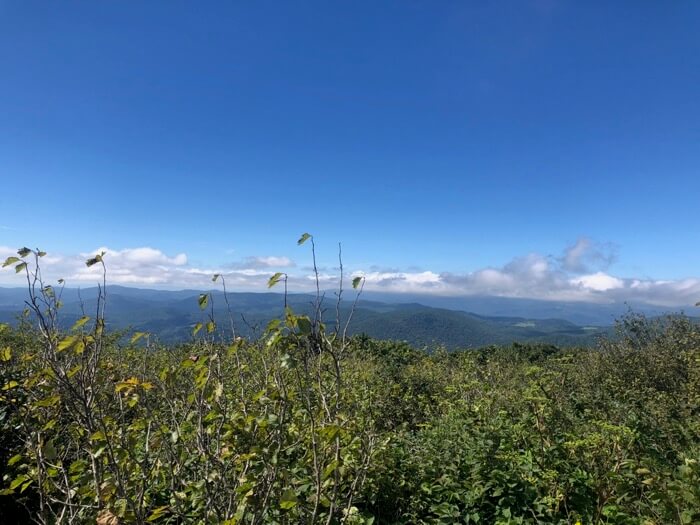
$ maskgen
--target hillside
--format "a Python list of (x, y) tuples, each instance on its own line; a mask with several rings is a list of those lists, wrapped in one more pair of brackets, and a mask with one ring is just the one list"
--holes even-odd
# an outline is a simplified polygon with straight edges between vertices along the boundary
[[(348, 334), (363, 333), (375, 338), (401, 340), (417, 346), (443, 345), (451, 349), (517, 342), (543, 342), (560, 345), (590, 345), (598, 334), (606, 333), (607, 328), (592, 326), (584, 327), (563, 319), (536, 319), (518, 316), (487, 316), (461, 311), (432, 307), (417, 303), (392, 303), (361, 299), (349, 327)], [(191, 327), (202, 320), (204, 315), (197, 306), (198, 290), (167, 291), (108, 286), (108, 324), (111, 329), (129, 328), (154, 334), (163, 342), (185, 341), (191, 339)], [(277, 293), (231, 293), (229, 297), (237, 334), (251, 337), (260, 334), (270, 319), (278, 317), (283, 313), (283, 296)], [(96, 288), (81, 290), (65, 289), (62, 298), (64, 305), (61, 312), (66, 327), (86, 313), (94, 312), (97, 293)], [(26, 294), (26, 290), (0, 288), (0, 322), (12, 322), (23, 308), (22, 302)], [(311, 313), (314, 295), (293, 294), (288, 297), (288, 305), (299, 314)], [(217, 324), (222, 327), (229, 327), (230, 323), (222, 292), (214, 291), (212, 296)], [(330, 325), (335, 323), (335, 303), (331, 295), (324, 303), (324, 321)], [(341, 306), (341, 322), (346, 322), (351, 308), (351, 302), (347, 300)]]
[[(150, 345), (142, 339), (119, 340), (88, 318), (67, 332), (0, 326), (0, 519), (4, 523), (56, 523), (61, 522), (121, 525), (345, 523), (349, 525), (475, 524), (688, 524), (700, 522), (700, 329), (685, 317), (660, 321), (628, 316), (620, 326), (620, 339), (598, 342), (594, 348), (558, 348), (551, 345), (523, 344), (448, 352), (434, 346), (419, 350), (399, 341), (334, 337), (307, 317), (290, 314), (258, 340), (229, 340), (203, 330), (187, 344)], [(460, 337), (490, 339), (497, 324), (507, 333), (553, 334), (577, 329), (560, 321), (535, 323), (512, 318), (490, 318), (411, 305), (392, 308), (373, 303), (358, 312), (359, 326), (385, 325), (385, 333), (401, 333), (410, 325), (417, 339), (451, 331)], [(137, 300), (113, 294), (111, 309), (143, 315)], [(164, 303), (151, 321), (165, 327), (180, 303)], [(253, 297), (261, 312), (276, 297)]]

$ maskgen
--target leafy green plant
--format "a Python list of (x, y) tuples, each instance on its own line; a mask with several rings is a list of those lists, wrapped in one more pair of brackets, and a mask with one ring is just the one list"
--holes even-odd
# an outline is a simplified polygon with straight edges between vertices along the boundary
[[(45, 252), (24, 248), (4, 262), (27, 282), (28, 310), (15, 327), (0, 325), (0, 456), (3, 479), (0, 512), (14, 513), (16, 522), (121, 524), (126, 523), (324, 524), (420, 523), (686, 524), (700, 522), (700, 328), (684, 317), (651, 320), (632, 315), (620, 321), (617, 335), (590, 349), (561, 349), (546, 345), (514, 345), (450, 353), (439, 347), (426, 352), (398, 342), (346, 335), (352, 316), (340, 319), (344, 275), (340, 246), (338, 252), (341, 274), (334, 319), (327, 321), (316, 266), (316, 246), (313, 236), (304, 233), (297, 243), (311, 247), (317, 294), (312, 310), (304, 316), (281, 304), (281, 316), (271, 320), (260, 337), (250, 340), (238, 336), (223, 274), (211, 278), (222, 285), (229, 326), (215, 315), (222, 302), (209, 293), (197, 297), (202, 319), (192, 329), (190, 342), (165, 347), (141, 331), (128, 336), (106, 330), (108, 256), (100, 253), (85, 262), (102, 270), (96, 311), (84, 314), (67, 330), (61, 324), (62, 281), (53, 285), (43, 282), (40, 265)], [(356, 306), (365, 283), (362, 276), (350, 280)], [(269, 287), (288, 283), (283, 273), (271, 276)]]

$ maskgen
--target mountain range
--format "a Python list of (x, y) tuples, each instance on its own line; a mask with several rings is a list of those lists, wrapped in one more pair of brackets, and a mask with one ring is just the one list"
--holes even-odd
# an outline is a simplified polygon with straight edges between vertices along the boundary
[[(347, 332), (353, 334), (363, 333), (375, 338), (403, 340), (419, 347), (441, 345), (451, 349), (517, 342), (543, 342), (561, 345), (588, 345), (601, 335), (610, 332), (613, 321), (631, 308), (626, 305), (600, 305), (486, 297), (455, 298), (380, 294), (369, 293), (361, 296)], [(108, 289), (106, 316), (109, 328), (149, 332), (165, 343), (190, 340), (193, 325), (206, 320), (208, 313), (199, 309), (197, 300), (201, 291), (195, 290), (176, 291), (143, 289), (110, 285)], [(237, 335), (250, 336), (259, 335), (271, 319), (282, 316), (284, 308), (284, 295), (277, 293), (228, 293), (232, 314), (229, 318), (222, 291), (211, 291), (215, 319), (219, 327), (230, 332), (232, 318)], [(67, 327), (83, 315), (91, 315), (96, 306), (97, 288), (65, 289), (62, 294), (61, 319)], [(20, 288), (0, 288), (0, 322), (13, 323), (23, 309), (27, 291)], [(306, 294), (289, 294), (287, 299), (289, 306), (298, 313), (312, 313), (315, 296)], [(323, 301), (324, 320), (329, 327), (336, 323), (336, 297), (328, 292)], [(352, 297), (347, 296), (339, 308), (340, 323), (344, 326), (352, 307)], [(644, 305), (633, 310), (649, 315), (661, 315), (664, 310)]]

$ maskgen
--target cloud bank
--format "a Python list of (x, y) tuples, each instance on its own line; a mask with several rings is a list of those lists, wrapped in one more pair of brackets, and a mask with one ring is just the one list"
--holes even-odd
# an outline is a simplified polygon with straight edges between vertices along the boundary
[[(364, 276), (365, 290), (401, 293), (418, 293), (452, 296), (467, 296), (472, 295), (606, 303), (629, 301), (646, 303), (669, 307), (694, 305), (700, 298), (700, 279), (660, 280), (645, 278), (623, 278), (608, 272), (618, 255), (613, 245), (597, 243), (582, 237), (558, 256), (547, 256), (535, 253), (517, 257), (501, 267), (488, 267), (462, 273), (419, 270), (346, 269), (346, 277)], [(308, 267), (297, 268), (295, 262), (288, 257), (275, 255), (256, 255), (218, 266), (202, 267), (191, 264), (186, 254), (167, 254), (151, 246), (117, 250), (104, 247), (73, 255), (48, 255), (42, 259), (43, 274), (48, 282), (63, 278), (68, 286), (88, 286), (96, 284), (101, 278), (100, 266), (86, 267), (85, 260), (96, 253), (104, 252), (108, 283), (135, 286), (176, 289), (181, 288), (207, 289), (212, 287), (211, 276), (216, 273), (223, 275), (230, 291), (266, 291), (268, 278), (277, 271), (288, 272), (290, 291), (312, 291), (315, 286), (313, 273)], [(323, 268), (319, 276), (323, 289), (337, 288), (339, 276), (336, 268)], [(22, 280), (10, 267), (0, 271), (0, 286), (22, 286)], [(0, 246), (0, 259), (16, 254), (14, 248)]]

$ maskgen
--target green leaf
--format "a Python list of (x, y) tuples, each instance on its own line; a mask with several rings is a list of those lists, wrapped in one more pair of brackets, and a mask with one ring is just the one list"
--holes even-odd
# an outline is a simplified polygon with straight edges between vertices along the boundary
[(66, 337), (58, 343), (58, 351), (62, 351), (67, 349), (75, 345), (79, 337), (79, 335), (73, 335)]
[(126, 511), (128, 503), (126, 499), (120, 498), (115, 501), (113, 505), (113, 508), (119, 518), (124, 518)]
[(134, 333), (130, 340), (130, 344), (134, 344), (135, 343), (146, 335), (146, 332), (138, 332)]
[(83, 316), (74, 323), (76, 324), (73, 325), (71, 330), (74, 331), (80, 328), (86, 324), (89, 321), (90, 317), (88, 316)]
[(279, 327), (281, 323), (280, 319), (275, 318), (270, 321), (267, 325), (266, 330), (267, 332), (271, 332), (275, 330)]
[(302, 245), (303, 244), (309, 239), (312, 237), (309, 233), (304, 233), (299, 239), (297, 243), (298, 245)]
[(338, 436), (342, 429), (339, 425), (329, 424), (319, 429), (319, 434), (329, 441), (329, 442), (334, 439)]
[(220, 274), (214, 274), (212, 278), (212, 282), (216, 282), (220, 276)]
[(86, 262), (86, 267), (90, 267), (100, 262), (102, 262), (102, 255), (97, 255), (88, 259)]
[(49, 407), (54, 406), (59, 403), (61, 399), (59, 395), (53, 395), (55, 396), (50, 396), (34, 403), (34, 407)]
[(2, 266), (3, 268), (15, 263), (19, 262), (20, 260), (19, 258), (12, 256), (6, 259)]
[(359, 276), (354, 278), (353, 277), (352, 284), (353, 289), (357, 289), (363, 279), (363, 277)]
[(306, 317), (298, 317), (297, 320), (297, 325), (299, 328), (302, 334), (310, 334), (312, 330), (312, 325), (310, 320)]
[(327, 465), (323, 472), (322, 476), (322, 480), (326, 480), (338, 467), (340, 463), (336, 460), (332, 460), (329, 465)]
[(297, 505), (298, 499), (295, 493), (292, 489), (288, 489), (282, 493), (280, 500), (280, 508), (286, 510), (290, 509)]
[(73, 348), (75, 353), (79, 355), (83, 353), (84, 352), (86, 347), (84, 341), (81, 340), (76, 343)]
[(170, 511), (168, 506), (162, 506), (153, 510), (152, 512), (146, 520), (148, 522), (152, 522), (157, 520), (164, 514)]
[(25, 247), (19, 249), (18, 252), (17, 252), (19, 256), (23, 258), (27, 256), (31, 253), (31, 250), (29, 248)]
[(198, 300), (199, 307), (203, 310), (207, 307), (209, 299), (209, 295), (207, 294), (200, 294)]
[(207, 333), (213, 333), (215, 330), (216, 326), (214, 322), (213, 321), (209, 321), (208, 323), (207, 321), (206, 327)]
[(21, 484), (30, 479), (26, 474), (22, 474), (16, 478), (12, 481), (9, 487), (10, 490), (14, 490), (21, 485)]
[(27, 268), (27, 263), (25, 262), (23, 262), (15, 266), (15, 272), (18, 273), (19, 273)]
[(57, 458), (57, 452), (53, 442), (53, 440), (48, 440), (44, 446), (43, 453), (47, 460), (52, 461)]
[(0, 361), (6, 362), (11, 360), (12, 356), (12, 351), (10, 347), (7, 347), (0, 349)]
[(7, 465), (7, 466), (11, 466), (23, 459), (23, 456), (21, 454), (17, 454), (8, 460)]
[(281, 279), (284, 274), (285, 273), (279, 272), (278, 272), (273, 275), (269, 279), (267, 284), (268, 288), (270, 288), (277, 284)]
[(201, 330), (202, 326), (203, 326), (201, 322), (200, 323), (196, 323), (193, 328), (192, 333), (193, 336), (196, 336), (199, 331)]
[(118, 392), (127, 391), (131, 391), (135, 388), (139, 386), (140, 382), (137, 377), (131, 377), (123, 381), (118, 382), (115, 386), (115, 391)]
[(38, 251), (37, 253), (38, 257), (44, 257), (46, 254), (46, 252), (42, 251)]

